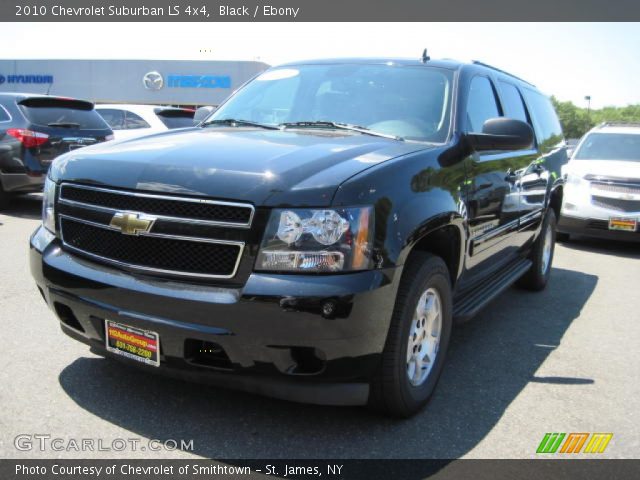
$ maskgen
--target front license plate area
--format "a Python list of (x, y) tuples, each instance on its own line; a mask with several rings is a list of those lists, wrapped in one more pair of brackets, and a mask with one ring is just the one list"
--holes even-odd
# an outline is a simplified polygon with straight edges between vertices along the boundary
[(160, 363), (160, 356), (159, 337), (158, 333), (141, 329), (109, 320), (105, 320), (105, 335), (106, 347), (108, 351), (148, 365), (159, 367)]
[(615, 230), (635, 232), (637, 229), (637, 220), (628, 218), (609, 218), (609, 230)]

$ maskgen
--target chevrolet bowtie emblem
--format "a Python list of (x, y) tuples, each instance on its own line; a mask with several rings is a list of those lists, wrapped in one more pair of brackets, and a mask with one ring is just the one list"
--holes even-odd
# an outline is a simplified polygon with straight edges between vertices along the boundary
[(119, 229), (123, 234), (130, 235), (138, 235), (142, 233), (150, 231), (155, 221), (155, 218), (142, 214), (118, 212), (113, 217), (109, 226)]

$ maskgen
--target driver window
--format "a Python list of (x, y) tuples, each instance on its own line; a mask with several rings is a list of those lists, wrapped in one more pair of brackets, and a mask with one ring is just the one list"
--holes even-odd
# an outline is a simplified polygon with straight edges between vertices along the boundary
[(497, 103), (494, 90), (489, 78), (481, 76), (477, 76), (472, 79), (469, 94), (467, 106), (467, 132), (481, 133), (485, 121), (489, 119), (501, 116)]

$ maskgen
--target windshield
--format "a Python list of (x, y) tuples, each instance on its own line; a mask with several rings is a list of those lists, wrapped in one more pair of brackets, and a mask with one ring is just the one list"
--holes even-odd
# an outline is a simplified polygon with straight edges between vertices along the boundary
[(640, 161), (640, 134), (608, 133), (592, 133), (587, 136), (579, 148), (574, 157), (577, 160), (611, 160), (634, 161)]
[(231, 119), (242, 120), (275, 126), (286, 123), (323, 121), (361, 126), (376, 132), (412, 140), (440, 143), (446, 141), (449, 132), (452, 71), (430, 67), (403, 67), (384, 65), (351, 65), (309, 65), (271, 69), (255, 79), (237, 93), (209, 117), (206, 121)]

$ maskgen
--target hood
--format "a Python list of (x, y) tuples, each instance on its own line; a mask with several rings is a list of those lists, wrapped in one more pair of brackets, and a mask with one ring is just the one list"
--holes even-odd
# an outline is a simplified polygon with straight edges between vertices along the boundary
[(356, 133), (330, 130), (275, 130), (208, 127), (179, 130), (131, 140), (110, 142), (72, 152), (57, 159), (52, 168), (51, 177), (55, 180), (165, 193), (176, 193), (209, 197), (224, 200), (248, 201), (256, 205), (274, 206), (292, 204), (300, 206), (325, 206), (329, 204), (338, 186), (350, 177), (384, 161), (428, 147), (422, 144), (408, 143)]
[(578, 160), (572, 159), (567, 166), (567, 173), (583, 177), (587, 175), (640, 180), (640, 162), (636, 161), (597, 160)]

